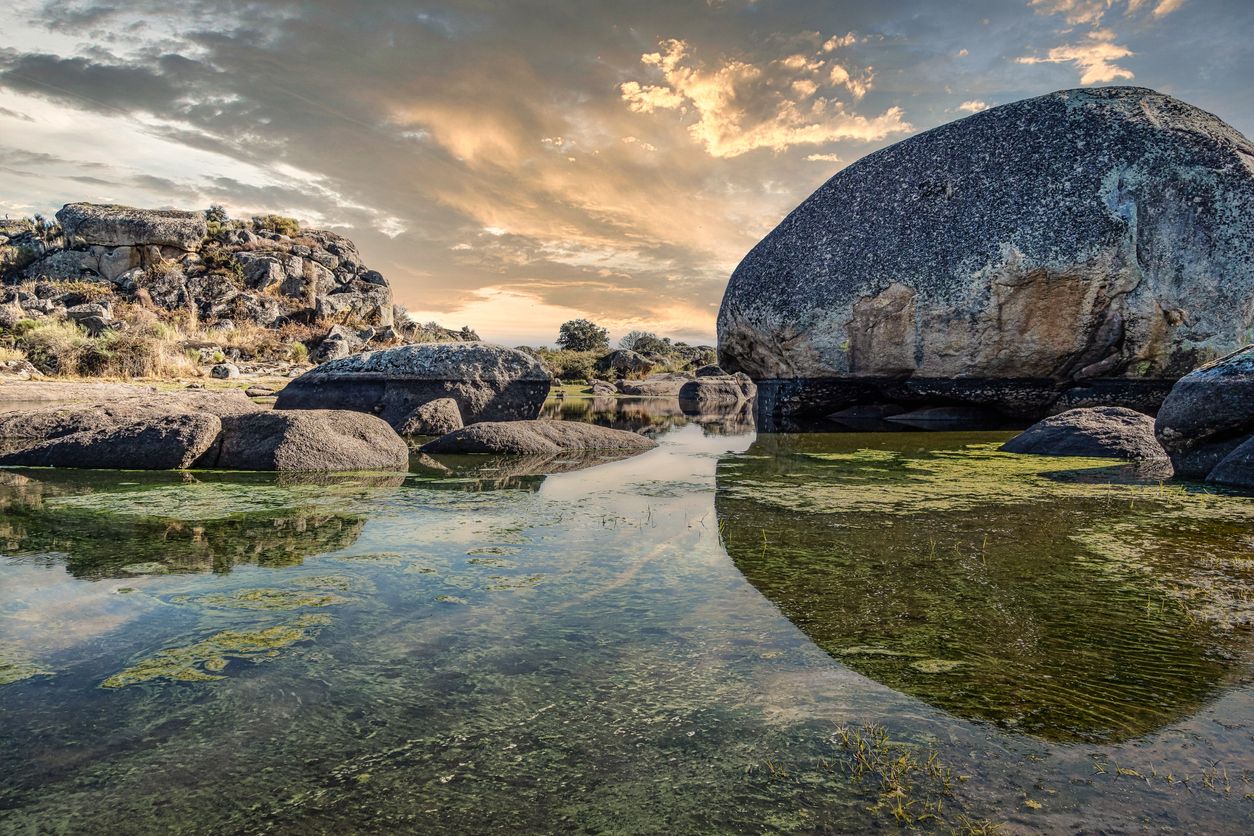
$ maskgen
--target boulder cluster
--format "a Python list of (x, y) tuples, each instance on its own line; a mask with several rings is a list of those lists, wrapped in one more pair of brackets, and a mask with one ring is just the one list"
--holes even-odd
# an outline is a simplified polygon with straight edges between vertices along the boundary
[(1191, 372), (1175, 384), (1155, 418), (1123, 407), (1090, 407), (1073, 409), (1042, 420), (1001, 447), (1006, 452), (1064, 456), (1109, 457), (1160, 464), (1163, 473), (1183, 479), (1245, 489), (1254, 489), (1254, 344)]
[(478, 339), (469, 329), (431, 334), (394, 305), (392, 291), (382, 274), (367, 267), (352, 240), (331, 231), (301, 228), (293, 219), (272, 216), (246, 220), (208, 219), (205, 212), (137, 209), (123, 206), (69, 203), (56, 213), (57, 226), (22, 220), (0, 220), (0, 327), (12, 328), (21, 319), (63, 318), (78, 324), (92, 337), (125, 326), (114, 317), (118, 302), (132, 303), (162, 314), (194, 314), (193, 320), (212, 330), (230, 331), (243, 322), (275, 330), (289, 323), (324, 327), (309, 339), (315, 361), (334, 359), (371, 346), (391, 345), (423, 339)]

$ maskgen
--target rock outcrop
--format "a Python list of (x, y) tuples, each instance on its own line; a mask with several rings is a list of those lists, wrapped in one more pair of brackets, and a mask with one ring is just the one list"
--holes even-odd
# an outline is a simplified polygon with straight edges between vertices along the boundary
[(549, 389), (550, 375), (536, 358), (514, 349), (476, 342), (430, 343), (366, 352), (326, 363), (293, 380), (277, 394), (277, 409), (350, 409), (376, 414), (398, 430), (418, 407), (441, 398), (453, 398), (465, 423), (537, 418)]
[(654, 363), (639, 353), (628, 349), (619, 349), (610, 352), (597, 360), (594, 367), (598, 372), (620, 378), (646, 375), (654, 369)]
[(718, 318), (720, 366), (749, 373), (760, 384), (759, 421), (767, 428), (805, 421), (857, 403), (976, 404), (1022, 419), (1085, 405), (1118, 404), (1153, 413), (1175, 380), (1196, 366), (1231, 351), (1249, 337), (1254, 312), (1254, 145), (1216, 116), (1144, 88), (1112, 87), (1064, 91), (987, 110), (873, 153), (838, 173), (793, 212), (747, 255), (731, 277)]
[(600, 450), (630, 450), (643, 451), (657, 446), (657, 442), (640, 434), (585, 423), (541, 420), (476, 423), (443, 436), (422, 446), (421, 451), (430, 454), (484, 454), (541, 455), (569, 451)]
[[(1176, 383), (1158, 413), (1155, 428), (1158, 439), (1170, 456), (1178, 476), (1195, 479), (1205, 479), (1254, 435), (1254, 344), (1195, 370)], [(1235, 472), (1229, 468), (1219, 473)]]
[(1167, 454), (1155, 437), (1153, 417), (1121, 407), (1076, 408), (1042, 420), (1000, 447), (1004, 452), (1057, 456), (1068, 456), (1141, 460), (1167, 460)]
[(196, 250), (208, 234), (204, 212), (165, 210), (147, 210), (115, 205), (101, 205), (86, 203), (69, 203), (55, 214), (70, 246), (101, 246), (107, 248), (155, 246), (172, 248), (184, 252)]

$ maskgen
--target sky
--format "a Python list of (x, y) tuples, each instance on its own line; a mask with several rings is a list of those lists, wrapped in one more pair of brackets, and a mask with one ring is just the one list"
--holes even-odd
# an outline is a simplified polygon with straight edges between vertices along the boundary
[(179, 0), (9, 0), (0, 31), (0, 215), (50, 214), (69, 201), (112, 202), (151, 208), (224, 206), (236, 218), (274, 211), (347, 234), (419, 320), (475, 328), (484, 339), (507, 344), (553, 344), (561, 321), (584, 316), (608, 327), (614, 338), (636, 328), (694, 343), (714, 343), (714, 320), (728, 276), (746, 252), (822, 182), (866, 153), (988, 107), (1072, 87), (1135, 84), (1172, 94), (1220, 116), (1249, 136), (1254, 128), (1254, 3), (1246, 0), (644, 0), (614, 2), (450, 0), (446, 2)]

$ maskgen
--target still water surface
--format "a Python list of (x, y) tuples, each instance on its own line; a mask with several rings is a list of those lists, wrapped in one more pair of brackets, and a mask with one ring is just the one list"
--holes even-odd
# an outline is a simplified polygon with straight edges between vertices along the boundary
[(0, 832), (190, 832), (865, 832), (900, 828), (1033, 830), (1250, 832), (1254, 814), (1254, 499), (1164, 483), (1108, 461), (1003, 456), (994, 450), (1007, 433), (755, 435), (748, 414), (689, 420), (664, 402), (574, 401), (546, 406), (548, 415), (650, 431), (661, 447), (624, 461), (417, 459), (409, 476), (307, 478), (199, 473), (0, 471)]

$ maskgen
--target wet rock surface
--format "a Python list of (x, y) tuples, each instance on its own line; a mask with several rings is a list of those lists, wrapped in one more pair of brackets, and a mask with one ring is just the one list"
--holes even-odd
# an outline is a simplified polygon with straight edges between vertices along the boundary
[[(1254, 435), (1254, 346), (1247, 346), (1229, 355), (1195, 370), (1177, 381), (1158, 413), (1155, 428), (1158, 439), (1170, 455), (1178, 475), (1190, 478), (1205, 478)], [(1235, 474), (1239, 467), (1237, 458), (1222, 474)]]
[(636, 433), (590, 424), (541, 420), (503, 422), (482, 422), (462, 428), (424, 445), (421, 451), (430, 454), (486, 454), (541, 455), (569, 451), (596, 450), (632, 450), (643, 451), (658, 446), (656, 441)]
[(1003, 445), (1000, 449), (1006, 452), (1056, 456), (1103, 457), (1139, 460), (1164, 460), (1168, 457), (1154, 435), (1154, 418), (1122, 407), (1098, 407), (1072, 410), (1044, 419)]
[(867, 402), (985, 405), (1017, 418), (1035, 418), (1060, 408), (1115, 404), (1153, 413), (1175, 380), (1196, 366), (1234, 349), (1251, 327), (1254, 255), (1254, 145), (1216, 116), (1145, 88), (1114, 87), (1064, 91), (999, 107), (924, 133), (868, 156), (835, 175), (750, 252), (731, 277), (718, 320), (721, 367), (748, 372), (764, 390), (758, 416), (767, 426)]
[(361, 353), (323, 364), (289, 383), (277, 396), (277, 409), (350, 409), (376, 414), (399, 429), (418, 406), (447, 397), (455, 401), (464, 422), (532, 419), (538, 416), (550, 385), (550, 375), (534, 357), (516, 350), (477, 342), (429, 343)]

